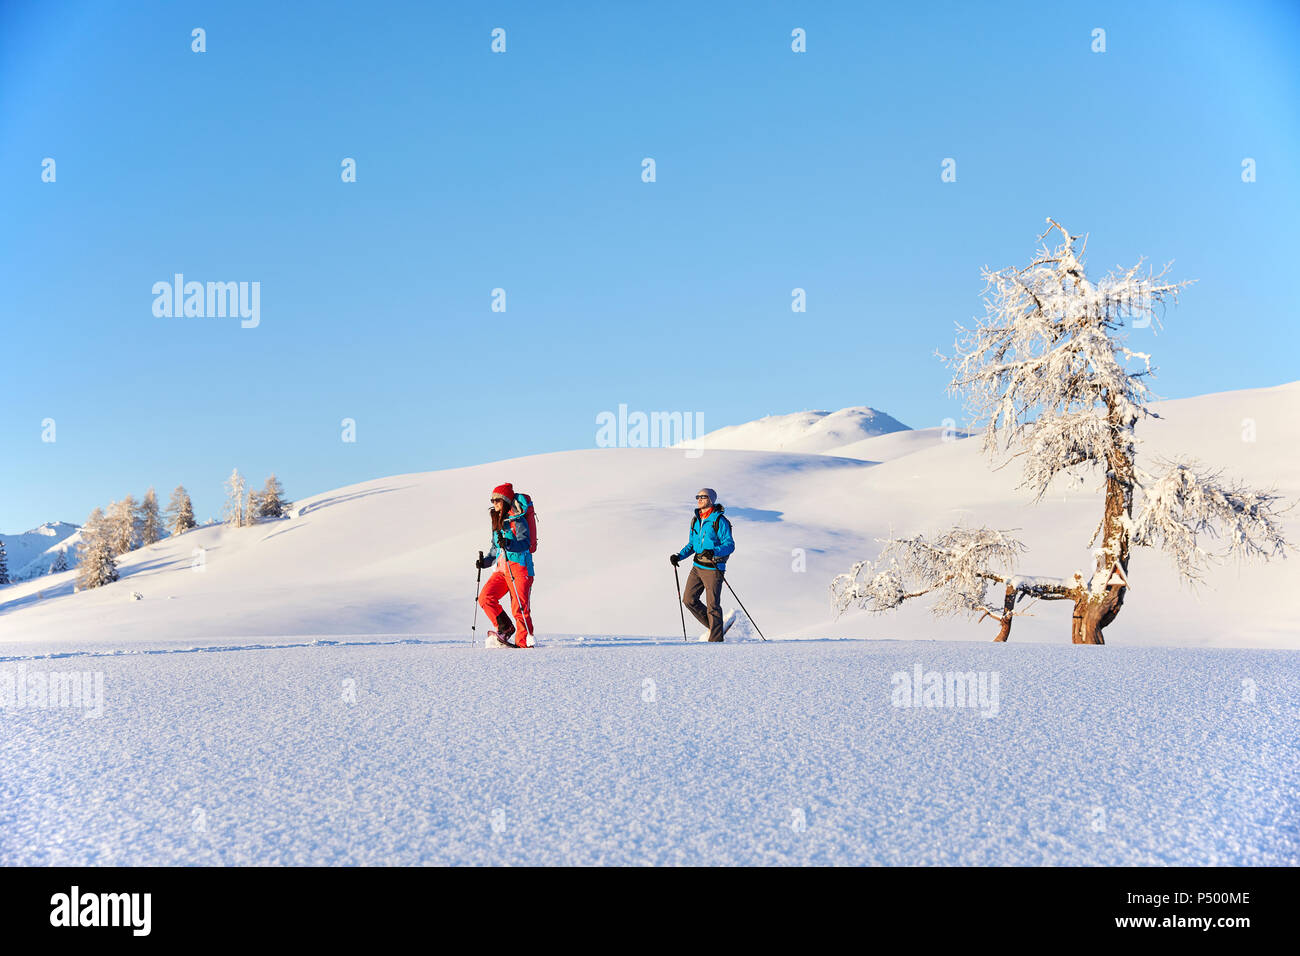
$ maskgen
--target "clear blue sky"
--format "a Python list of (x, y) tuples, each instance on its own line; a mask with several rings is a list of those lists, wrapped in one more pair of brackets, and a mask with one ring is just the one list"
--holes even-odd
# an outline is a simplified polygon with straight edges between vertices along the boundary
[[(1300, 4), (1279, 2), (1059, 4), (673, 3), (26, 3), (0, 2), (0, 274), (5, 412), (0, 417), (0, 529), (13, 533), (50, 519), (78, 521), (112, 498), (187, 485), (201, 519), (217, 514), (222, 481), (235, 465), (256, 484), (274, 469), (294, 499), (373, 477), (594, 445), (597, 413), (618, 408), (702, 412), (708, 430), (771, 413), (870, 404), (917, 428), (960, 415), (935, 352), (981, 309), (979, 266), (1025, 265), (1048, 214), (1090, 237), (1088, 262), (1095, 273), (1144, 255), (1197, 282), (1149, 346), (1165, 397), (1277, 384), (1299, 378), (1296, 281), (1300, 211)], [(261, 282), (261, 326), (248, 330), (232, 319), (155, 318), (151, 286), (179, 271), (190, 279)], [(358, 160), (358, 183), (340, 182), (342, 158)], [(793, 287), (807, 289), (808, 313), (789, 311)], [(492, 28), (507, 29), (507, 54), (490, 52)], [(790, 52), (792, 28), (807, 30), (808, 53)], [(508, 312), (489, 311), (492, 288), (506, 288)], [(191, 53), (191, 28), (207, 30), (207, 53)], [(342, 418), (357, 420), (357, 443), (339, 441)], [(1091, 53), (1093, 27), (1107, 30), (1107, 53)], [(1257, 160), (1258, 182), (1241, 182), (1242, 158)], [(940, 182), (943, 158), (957, 160), (957, 183)], [(657, 160), (657, 183), (640, 181), (645, 156)], [(41, 182), (43, 158), (56, 159), (57, 182)], [(56, 442), (40, 441), (44, 418), (56, 420)]]

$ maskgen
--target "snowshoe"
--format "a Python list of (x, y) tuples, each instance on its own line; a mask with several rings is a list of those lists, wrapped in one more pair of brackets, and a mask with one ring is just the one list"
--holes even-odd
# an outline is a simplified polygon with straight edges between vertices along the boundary
[[(732, 609), (724, 618), (722, 627), (724, 639), (727, 632), (737, 620), (739, 612), (738, 609)], [(698, 642), (708, 642), (710, 637), (710, 632), (707, 628), (699, 635)]]
[(495, 630), (488, 630), (485, 639), (484, 647), (488, 649), (499, 648), (514, 648), (517, 646)]
[(509, 639), (514, 636), (516, 629), (513, 623), (505, 613), (501, 611), (496, 620), (496, 629), (488, 629), (485, 646), (490, 647), (494, 646), (513, 647), (518, 646)]

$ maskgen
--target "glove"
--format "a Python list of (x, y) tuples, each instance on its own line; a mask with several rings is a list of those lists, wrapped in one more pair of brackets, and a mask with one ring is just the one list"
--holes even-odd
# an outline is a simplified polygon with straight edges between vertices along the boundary
[(492, 566), (493, 562), (492, 559), (485, 556), (482, 556), (476, 559), (475, 564), (477, 569), (482, 570)]
[(681, 559), (680, 555), (676, 553), (671, 554), (669, 559), (671, 564), (675, 567), (678, 566)]

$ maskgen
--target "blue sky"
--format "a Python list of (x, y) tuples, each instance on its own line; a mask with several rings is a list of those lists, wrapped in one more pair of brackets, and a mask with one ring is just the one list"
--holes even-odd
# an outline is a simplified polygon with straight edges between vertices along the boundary
[[(295, 498), (369, 478), (594, 445), (598, 413), (618, 408), (701, 412), (709, 430), (771, 413), (870, 404), (917, 428), (961, 415), (935, 353), (981, 309), (979, 267), (1025, 265), (1048, 214), (1090, 237), (1087, 259), (1094, 274), (1143, 256), (1197, 281), (1157, 335), (1138, 333), (1160, 369), (1156, 390), (1171, 398), (1297, 379), (1296, 221), (1300, 208), (1300, 5), (1282, 2), (1143, 4), (430, 3), (278, 5), (240, 2), (0, 3), (0, 344), (7, 410), (0, 418), (0, 529), (14, 533), (53, 518), (81, 522), (92, 507), (155, 485), (162, 497), (184, 482), (202, 519), (218, 513), (221, 483), (235, 465), (256, 484), (274, 469)], [(179, 272), (194, 280), (261, 282), (261, 325), (243, 330), (236, 318), (156, 318), (151, 287)], [(807, 289), (808, 313), (790, 312), (792, 288)], [(340, 182), (342, 158), (357, 159), (357, 183)], [(792, 28), (806, 29), (808, 53), (790, 52)], [(492, 28), (507, 30), (507, 53), (490, 52)], [(642, 157), (657, 160), (657, 183), (641, 182)], [(191, 52), (192, 28), (206, 29), (207, 53)], [(357, 442), (341, 442), (341, 419), (357, 420)], [(1241, 182), (1242, 158), (1256, 160), (1258, 182)], [(957, 182), (940, 182), (944, 158), (957, 160)], [(490, 311), (495, 287), (507, 290), (507, 312)], [(1091, 52), (1093, 28), (1106, 29), (1106, 53)], [(43, 158), (56, 159), (56, 182), (41, 182)], [(56, 442), (41, 441), (45, 418), (56, 421)]]

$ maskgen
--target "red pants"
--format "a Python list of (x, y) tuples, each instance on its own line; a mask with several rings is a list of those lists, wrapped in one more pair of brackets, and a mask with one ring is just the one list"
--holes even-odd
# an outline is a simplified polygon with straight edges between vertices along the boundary
[(527, 638), (534, 633), (530, 607), (530, 596), (533, 579), (524, 568), (509, 561), (501, 561), (494, 572), (484, 586), (480, 595), (479, 604), (494, 623), (503, 610), (500, 600), (505, 594), (510, 593), (513, 614), (516, 627), (515, 642), (518, 646), (529, 646)]

